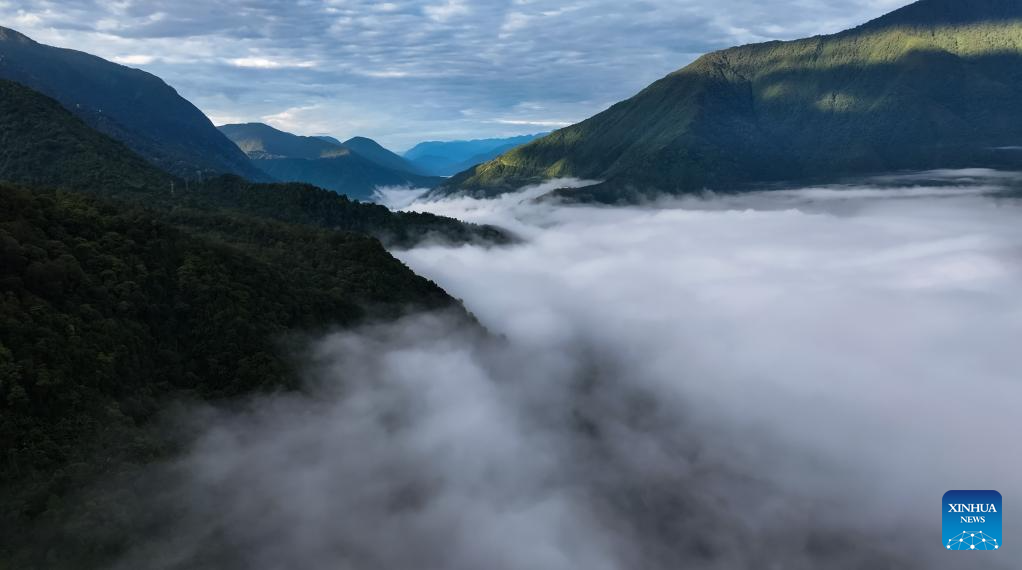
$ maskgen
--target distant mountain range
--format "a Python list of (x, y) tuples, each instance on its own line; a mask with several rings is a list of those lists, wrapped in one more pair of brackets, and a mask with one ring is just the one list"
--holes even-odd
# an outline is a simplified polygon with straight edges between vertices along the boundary
[(159, 78), (143, 71), (116, 64), (86, 53), (39, 44), (16, 31), (0, 27), (0, 78), (16, 81), (54, 98), (92, 127), (122, 142), (147, 160), (172, 174), (194, 178), (217, 173), (231, 173), (258, 180), (267, 178), (253, 167), (242, 152), (217, 130), (205, 115)]
[(219, 129), (245, 153), (256, 167), (275, 180), (308, 183), (340, 193), (359, 200), (371, 200), (377, 187), (386, 186), (410, 186), (422, 188), (431, 188), (442, 182), (442, 178), (423, 175), (410, 163), (368, 138), (356, 137), (340, 144), (332, 137), (319, 136), (311, 137), (294, 135), (261, 123), (222, 125)]
[(490, 160), (506, 152), (546, 134), (545, 133), (505, 138), (452, 141), (431, 141), (418, 144), (403, 155), (405, 159), (409, 161), (422, 173), (439, 176), (450, 176), (476, 165)]
[(804, 181), (886, 171), (977, 166), (1022, 169), (1022, 153), (999, 150), (1022, 144), (1022, 0), (922, 0), (857, 28), (836, 34), (786, 42), (775, 41), (712, 52), (590, 119), (558, 131), (459, 174), (432, 192), (433, 197), (461, 193), (492, 195), (551, 178), (568, 177), (603, 180), (598, 186), (562, 192), (567, 198), (608, 202), (634, 201), (660, 193), (737, 190), (761, 183), (795, 180)]

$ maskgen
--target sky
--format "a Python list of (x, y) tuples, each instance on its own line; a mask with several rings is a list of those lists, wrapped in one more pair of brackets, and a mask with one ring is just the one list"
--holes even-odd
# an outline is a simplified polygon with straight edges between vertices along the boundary
[(376, 2), (361, 0), (174, 0), (0, 0), (0, 25), (16, 29), (40, 42), (85, 51), (159, 75), (218, 123), (260, 121), (301, 135), (369, 136), (398, 151), (421, 141), (497, 137), (548, 131), (589, 117), (708, 51), (746, 43), (840, 31), (910, 3), (906, 0), (439, 0)]

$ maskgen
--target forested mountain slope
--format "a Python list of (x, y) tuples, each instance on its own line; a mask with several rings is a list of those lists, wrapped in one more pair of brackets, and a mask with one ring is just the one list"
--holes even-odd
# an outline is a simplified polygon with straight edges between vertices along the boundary
[(130, 540), (136, 530), (125, 516), (133, 499), (127, 491), (93, 488), (98, 482), (132, 474), (152, 460), (168, 457), (183, 440), (155, 428), (154, 420), (176, 401), (203, 401), (223, 405), (242, 395), (297, 387), (301, 371), (293, 358), (295, 338), (418, 310), (443, 310), (470, 323), (475, 322), (458, 301), (396, 260), (373, 235), (404, 245), (433, 237), (450, 240), (507, 239), (502, 232), (434, 216), (392, 213), (382, 206), (361, 204), (308, 185), (258, 185), (233, 176), (192, 184), (164, 173), (111, 139), (89, 128), (55, 101), (16, 83), (0, 82), (0, 342), (0, 569), (104, 568)]
[(561, 130), (458, 175), (433, 192), (435, 196), (463, 192), (491, 195), (557, 176), (604, 180), (604, 184), (564, 194), (609, 202), (632, 200), (658, 193), (740, 189), (750, 184), (788, 180), (811, 180), (884, 171), (975, 166), (1022, 168), (1022, 153), (1004, 150), (1022, 142), (1022, 0), (923, 0), (863, 26), (834, 35), (744, 46), (711, 53), (586, 121)]
[(180, 176), (195, 178), (218, 173), (231, 173), (259, 180), (266, 176), (251, 166), (243, 153), (218, 131), (204, 114), (159, 78), (143, 71), (123, 66), (83, 52), (43, 45), (13, 30), (0, 27), (0, 79), (14, 80), (54, 98), (92, 127), (124, 143), (138, 154), (165, 170)]
[(93, 130), (64, 109), (55, 101), (19, 84), (0, 79), (0, 179), (28, 185), (64, 188), (91, 192), (101, 196), (140, 203), (150, 208), (178, 211), (183, 207), (242, 216), (251, 215), (279, 221), (305, 224), (335, 230), (356, 231), (382, 238), (388, 245), (407, 246), (423, 239), (508, 243), (510, 236), (495, 228), (466, 224), (452, 219), (428, 214), (394, 213), (381, 206), (356, 202), (332, 192), (304, 184), (258, 184), (229, 176), (189, 183), (166, 174), (132, 153), (123, 145)]
[[(210, 214), (186, 221), (188, 234), (143, 209), (108, 202), (80, 193), (59, 193), (0, 184), (0, 450), (0, 537), (0, 568), (94, 568), (132, 535), (112, 513), (127, 507), (124, 496), (101, 496), (99, 504), (80, 505), (77, 495), (101, 477), (108, 479), (171, 452), (174, 442), (149, 429), (150, 421), (176, 399), (214, 400), (298, 386), (298, 374), (285, 343), (291, 336), (401, 314), (410, 309), (448, 309), (468, 318), (459, 304), (431, 282), (415, 275), (368, 236)], [(90, 527), (87, 531), (64, 528), (77, 522)], [(84, 540), (82, 536), (105, 536), (104, 540)]]

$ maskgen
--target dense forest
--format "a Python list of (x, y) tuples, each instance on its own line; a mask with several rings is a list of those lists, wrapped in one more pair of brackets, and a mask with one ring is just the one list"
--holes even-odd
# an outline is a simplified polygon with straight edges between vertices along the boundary
[[(221, 399), (257, 391), (296, 387), (297, 377), (280, 345), (293, 334), (352, 324), (369, 317), (395, 316), (410, 308), (461, 310), (457, 303), (432, 283), (411, 273), (369, 236), (231, 218), (208, 219), (208, 238), (187, 234), (138, 207), (127, 208), (81, 194), (32, 190), (0, 185), (0, 428), (0, 480), (1, 534), (11, 538), (25, 522), (65, 517), (62, 498), (113, 466), (137, 464), (164, 454), (168, 443), (138, 430), (172, 398)], [(10, 567), (31, 568), (26, 560)]]
[(0, 537), (0, 569), (102, 568), (133, 535), (126, 513), (130, 499), (115, 489), (81, 498), (98, 481), (129, 473), (156, 459), (169, 457), (182, 441), (154, 428), (154, 420), (175, 401), (202, 401), (222, 405), (241, 395), (299, 387), (300, 372), (291, 360), (305, 335), (420, 310), (446, 310), (474, 322), (458, 301), (396, 260), (382, 245), (410, 246), (424, 239), (505, 243), (511, 238), (496, 228), (473, 226), (437, 216), (393, 213), (381, 206), (358, 203), (328, 191), (302, 184), (257, 185), (232, 176), (187, 182), (156, 169), (121, 144), (93, 130), (52, 100), (12, 82), (0, 82), (0, 181), (0, 204)]
[(176, 205), (175, 212), (182, 206), (188, 206), (195, 210), (227, 212), (331, 229), (360, 232), (376, 237), (389, 247), (407, 248), (421, 242), (462, 243), (472, 242), (481, 244), (502, 245), (511, 243), (516, 239), (503, 230), (492, 226), (470, 224), (428, 213), (393, 212), (384, 206), (354, 201), (344, 196), (306, 184), (296, 183), (256, 184), (237, 177), (224, 176), (197, 187), (195, 192), (167, 201)]

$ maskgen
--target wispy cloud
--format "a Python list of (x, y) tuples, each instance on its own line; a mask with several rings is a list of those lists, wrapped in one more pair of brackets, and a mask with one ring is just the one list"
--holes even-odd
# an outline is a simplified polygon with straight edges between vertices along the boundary
[(312, 68), (316, 66), (316, 63), (311, 61), (290, 61), (259, 57), (246, 57), (242, 58), (236, 58), (227, 60), (227, 62), (234, 66), (244, 68), (267, 69), (296, 68)]
[(261, 116), (260, 121), (282, 130), (287, 131), (295, 131), (302, 132), (311, 129), (316, 130), (315, 120), (309, 117), (322, 109), (319, 105), (310, 105), (301, 107), (292, 107), (277, 113)]
[(155, 61), (156, 57), (151, 55), (145, 55), (138, 54), (132, 55), (116, 56), (112, 58), (113, 61), (124, 65), (148, 65)]
[(401, 78), (408, 77), (412, 74), (410, 72), (394, 70), (364, 70), (359, 72), (360, 73), (368, 77), (381, 78)]
[(445, 3), (429, 5), (423, 7), (423, 12), (431, 19), (438, 22), (446, 22), (453, 18), (466, 15), (470, 13), (469, 7), (462, 0), (447, 0)]
[(556, 120), (541, 120), (519, 119), (497, 119), (493, 122), (500, 124), (511, 125), (557, 127), (564, 127), (572, 124), (576, 121)]

